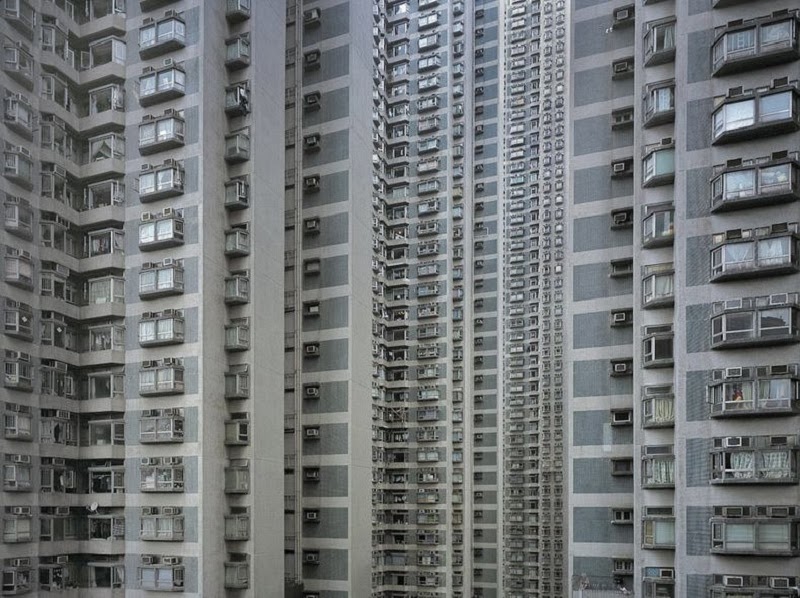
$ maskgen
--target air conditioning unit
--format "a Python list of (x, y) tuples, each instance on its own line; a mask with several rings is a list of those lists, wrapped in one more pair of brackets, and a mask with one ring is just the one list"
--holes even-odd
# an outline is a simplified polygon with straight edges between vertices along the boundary
[(151, 516), (157, 514), (158, 514), (158, 508), (156, 507), (143, 507), (142, 510), (142, 515), (145, 516)]
[(743, 441), (742, 437), (726, 437), (723, 444), (725, 448), (732, 448), (739, 447), (743, 446)]
[(172, 67), (176, 64), (173, 58), (165, 58), (162, 63), (164, 67)]
[(304, 396), (307, 398), (319, 398), (320, 394), (320, 390), (319, 386), (315, 385), (308, 385), (304, 387)]
[(61, 555), (56, 557), (56, 563), (59, 564), (67, 564), (69, 561), (69, 557), (66, 555)]
[(175, 556), (164, 556), (161, 560), (162, 564), (167, 565), (176, 565), (180, 563), (181, 561), (181, 557)]
[(304, 554), (304, 562), (308, 564), (319, 564), (319, 554), (314, 552), (315, 553), (308, 553)]
[(631, 69), (631, 65), (629, 61), (625, 60), (624, 61), (620, 61), (613, 64), (613, 70), (614, 74), (623, 74), (628, 73)]
[(612, 164), (612, 169), (615, 174), (618, 174), (626, 172), (628, 168), (626, 162), (617, 162)]
[(12, 567), (29, 567), (31, 564), (31, 558), (15, 558), (10, 561)]
[(164, 16), (166, 18), (172, 18), (177, 16), (178, 15), (178, 11), (174, 10), (169, 10), (165, 11)]
[(14, 463), (25, 464), (30, 464), (31, 462), (31, 456), (29, 455), (14, 455), (13, 460)]
[(318, 344), (307, 344), (304, 348), (304, 352), (306, 356), (319, 356), (320, 348)]
[(474, 492), (474, 498), (477, 499), (482, 499), (483, 497), (483, 492), (481, 491), (478, 491)]
[(732, 367), (730, 368), (726, 368), (725, 373), (726, 378), (737, 378), (742, 377), (742, 367)]
[(729, 587), (743, 587), (744, 583), (744, 578), (741, 576), (736, 576), (725, 575), (723, 578), (723, 585)]
[(171, 217), (175, 215), (176, 213), (175, 209), (170, 207), (165, 207), (162, 211), (162, 215), (165, 217)]
[(306, 511), (305, 514), (305, 520), (308, 521), (318, 521), (319, 519), (319, 512), (314, 510), (312, 511)]
[(725, 517), (744, 517), (744, 507), (722, 507), (722, 515)]
[(170, 267), (176, 265), (176, 260), (173, 258), (164, 258), (161, 264), (165, 267)]
[(141, 563), (144, 565), (151, 565), (155, 563), (155, 557), (152, 555), (142, 555), (141, 558)]
[(318, 176), (310, 176), (303, 179), (303, 186), (304, 190), (318, 190), (320, 185), (320, 180)]
[(303, 19), (304, 25), (308, 25), (317, 24), (320, 22), (320, 11), (317, 7), (309, 10), (304, 11), (303, 15)]
[(163, 515), (170, 515), (168, 516), (176, 515), (181, 513), (181, 508), (179, 507), (163, 507), (161, 511)]
[(629, 370), (629, 364), (625, 363), (615, 363), (614, 366), (614, 372), (617, 373), (627, 373)]
[(305, 433), (305, 437), (310, 439), (314, 439), (319, 438), (320, 434), (320, 432), (319, 428), (309, 427), (311, 428), (306, 428)]
[(56, 413), (56, 418), (68, 420), (71, 419), (71, 412), (64, 410), (57, 410)]
[(321, 136), (315, 133), (315, 134), (308, 135), (304, 137), (304, 148), (309, 150), (314, 149), (319, 149)]
[(29, 507), (23, 507), (19, 506), (17, 507), (13, 507), (12, 510), (12, 514), (15, 515), (23, 516), (27, 516), (31, 515), (31, 508)]
[(772, 577), (769, 579), (770, 587), (776, 589), (788, 589), (790, 586), (790, 579), (787, 577)]
[(53, 458), (51, 463), (55, 466), (65, 466), (66, 463), (64, 458)]

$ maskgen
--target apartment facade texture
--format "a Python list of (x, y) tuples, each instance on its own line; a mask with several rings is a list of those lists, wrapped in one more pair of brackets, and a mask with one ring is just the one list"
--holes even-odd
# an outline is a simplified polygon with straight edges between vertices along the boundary
[(564, 239), (566, 223), (566, 80), (567, 8), (565, 2), (425, 0), (363, 1), (288, 2), (286, 46), (286, 279), (285, 482), (286, 574), (302, 582), (305, 598), (360, 596), (390, 598), (562, 596), (567, 588), (564, 565), (563, 321)]
[(0, 236), (3, 382), (0, 389), (2, 482), (2, 595), (142, 596), (165, 591), (200, 596), (276, 596), (283, 593), (282, 522), (272, 506), (282, 504), (282, 433), (281, 348), (273, 343), (281, 328), (283, 226), (273, 215), (281, 210), (283, 163), (272, 149), (282, 143), (283, 59), (271, 49), (284, 44), (284, 9), (265, 3), (252, 12), (248, 1), (221, 2), (145, 0), (8, 0), (0, 8), (3, 172), (0, 181), (4, 218)]
[(570, 377), (570, 578), (575, 596), (612, 595), (622, 587), (641, 596), (733, 597), (798, 596), (798, 419), (798, 218), (798, 130), (798, 7), (793, 2), (715, 0), (612, 2), (575, 0), (572, 12), (570, 198)]

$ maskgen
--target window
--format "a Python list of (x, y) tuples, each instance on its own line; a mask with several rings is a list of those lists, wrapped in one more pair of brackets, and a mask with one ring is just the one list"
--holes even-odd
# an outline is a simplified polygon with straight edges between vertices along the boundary
[(713, 70), (716, 76), (753, 69), (762, 66), (798, 59), (797, 15), (785, 14), (779, 17), (769, 17), (750, 20), (722, 28), (712, 46)]
[(156, 152), (184, 145), (184, 137), (185, 123), (183, 119), (175, 116), (171, 115), (152, 120), (148, 117), (147, 121), (142, 123), (139, 127), (139, 148), (141, 156)]
[(250, 91), (249, 82), (240, 82), (226, 88), (225, 99), (225, 111), (228, 116), (244, 116), (250, 112)]
[(666, 427), (670, 427), (674, 426), (675, 418), (675, 410), (673, 389), (671, 385), (666, 385), (662, 386), (647, 386), (642, 389), (642, 424), (644, 428)]
[(225, 570), (224, 575), (224, 584), (226, 588), (239, 589), (249, 588), (250, 567), (247, 554), (236, 554), (231, 554), (231, 560), (225, 561), (224, 566)]
[(726, 280), (738, 277), (787, 273), (798, 270), (798, 248), (797, 223), (791, 223), (751, 230), (733, 230), (714, 235), (713, 240), (715, 246), (711, 251), (711, 277), (713, 281)]
[(167, 310), (164, 312), (156, 313), (146, 312), (140, 321), (138, 331), (139, 344), (144, 347), (180, 343), (184, 341), (184, 327), (185, 325), (182, 310)]
[(249, 178), (245, 176), (229, 180), (225, 184), (225, 207), (230, 210), (242, 209), (248, 207), (250, 203), (250, 191)]
[(117, 325), (109, 323), (89, 327), (88, 332), (88, 351), (93, 352), (114, 350), (119, 351), (124, 350), (125, 334), (125, 329), (123, 325)]
[(766, 205), (783, 201), (792, 201), (798, 199), (798, 180), (800, 180), (800, 165), (797, 152), (790, 154), (783, 152), (765, 158), (732, 161), (715, 169), (715, 177), (711, 180), (712, 210), (718, 211), (743, 208), (755, 205)]
[(139, 395), (146, 396), (180, 394), (184, 392), (184, 368), (182, 364), (176, 364), (174, 358), (166, 358), (160, 362), (148, 361), (142, 363), (142, 368), (139, 372)]
[(248, 459), (232, 459), (226, 468), (224, 473), (225, 479), (225, 492), (229, 494), (247, 494), (250, 490), (250, 471)]
[(3, 104), (3, 114), (5, 124), (11, 129), (28, 138), (32, 138), (33, 130), (33, 112), (27, 98), (21, 94), (16, 94), (4, 99)]
[[(140, 474), (141, 478), (140, 489), (143, 492), (184, 492), (184, 470), (182, 457), (164, 457), (162, 458), (142, 458), (142, 464), (140, 468)], [(147, 465), (143, 464), (145, 460), (149, 461)]]
[(112, 206), (119, 206), (124, 204), (125, 187), (121, 180), (107, 180), (88, 185), (86, 189), (84, 209), (89, 210)]
[(6, 194), (4, 204), (4, 224), (3, 228), (11, 234), (27, 240), (32, 239), (33, 216), (33, 211), (30, 204), (27, 200)]
[(12, 147), (4, 153), (3, 174), (7, 179), (20, 186), (31, 191), (33, 187), (33, 163), (27, 149), (23, 148)]
[(225, 399), (245, 399), (249, 397), (249, 366), (246, 364), (232, 365), (229, 371), (225, 373)]
[(89, 154), (88, 158), (90, 162), (95, 162), (110, 159), (125, 160), (125, 137), (115, 132), (95, 137), (89, 139)]
[(31, 306), (27, 304), (9, 299), (6, 299), (3, 311), (3, 332), (8, 336), (28, 340), (32, 340), (33, 336), (33, 311)]
[(33, 72), (33, 60), (31, 54), (23, 47), (6, 42), (3, 46), (3, 70), (12, 78), (29, 88), (32, 88)]
[(672, 507), (644, 507), (642, 521), (642, 547), (646, 549), (661, 549), (674, 550), (675, 546), (675, 520)]
[(661, 446), (642, 446), (642, 487), (651, 489), (662, 488), (674, 488), (675, 482), (675, 461), (672, 445), (665, 445)]
[[(139, 53), (141, 58), (150, 58), (159, 54), (184, 47), (186, 39), (186, 26), (184, 20), (178, 17), (170, 17), (154, 23), (147, 24), (139, 29)], [(153, 19), (144, 19), (148, 21)]]
[(645, 326), (643, 330), (644, 335), (642, 344), (643, 356), (643, 368), (670, 367), (673, 365), (673, 333), (672, 324), (668, 325), (663, 325)]
[(139, 293), (140, 297), (158, 296), (183, 293), (184, 285), (184, 269), (180, 263), (176, 264), (174, 260), (165, 260), (160, 266), (149, 262), (144, 263), (139, 275)]
[[(30, 509), (28, 508), (28, 516), (4, 517), (2, 521), (2, 539), (3, 543), (19, 543), (32, 541), (32, 520), (30, 516)], [(3, 591), (9, 589), (6, 580), (6, 570), (4, 570), (3, 585)]]
[(32, 418), (29, 407), (7, 403), (6, 408), (3, 414), (3, 438), (27, 441), (32, 440)]
[(142, 507), (140, 522), (140, 539), (150, 541), (182, 541), (184, 537), (185, 522), (181, 507)]
[(665, 263), (646, 266), (643, 268), (642, 295), (643, 307), (660, 307), (672, 305), (674, 301), (674, 272), (672, 263)]
[(651, 66), (673, 61), (675, 54), (675, 45), (676, 23), (673, 21), (648, 24), (647, 32), (644, 39), (645, 57), (645, 66)]
[(773, 345), (800, 340), (797, 293), (757, 298), (750, 298), (714, 303), (712, 307), (713, 313), (711, 320), (712, 348), (722, 348), (758, 345)]
[(611, 475), (616, 476), (633, 476), (633, 458), (613, 458), (610, 460), (611, 466)]
[[(785, 556), (795, 556), (798, 552), (798, 520), (793, 517), (787, 519), (785, 513), (778, 517), (770, 516), (770, 511), (776, 508), (764, 507), (715, 507), (715, 516), (711, 518), (711, 553), (720, 554), (747, 554)], [(736, 516), (732, 516), (732, 511), (736, 511)], [(794, 511), (791, 507), (783, 509)]]
[(120, 373), (106, 372), (93, 372), (88, 374), (86, 383), (88, 387), (88, 391), (89, 399), (122, 399), (124, 395), (124, 375)]
[(248, 540), (250, 537), (250, 516), (247, 511), (247, 507), (232, 507), (231, 514), (225, 516), (225, 540)]
[(139, 586), (143, 589), (148, 590), (165, 591), (182, 590), (184, 587), (184, 566), (160, 565), (151, 565), (153, 558), (147, 557), (148, 565), (139, 567), (138, 572)]
[(714, 438), (711, 454), (711, 484), (796, 484), (798, 480), (797, 471), (797, 451), (793, 437), (779, 436), (758, 436), (754, 437), (730, 437)]
[(644, 206), (645, 214), (642, 225), (642, 243), (643, 247), (648, 248), (664, 246), (672, 244), (674, 239), (674, 209), (671, 204), (663, 205)]
[[(655, 149), (645, 148), (647, 152), (643, 161), (643, 178), (642, 187), (648, 187), (669, 184), (673, 183), (675, 172), (675, 151), (673, 147), (659, 147)], [(663, 146), (663, 142), (657, 145)]]
[(713, 381), (708, 388), (708, 397), (710, 404), (712, 417), (780, 413), (792, 413), (800, 396), (800, 384), (797, 365), (792, 365), (729, 368), (713, 371)]
[(185, 95), (186, 76), (182, 66), (178, 65), (173, 65), (166, 68), (156, 70), (151, 67), (145, 68), (145, 72), (139, 77), (139, 101), (142, 106), (148, 106), (159, 102)]
[(3, 490), (13, 492), (29, 492), (33, 489), (32, 482), (32, 476), (31, 459), (30, 455), (18, 455), (6, 454), (3, 466)]
[(32, 387), (34, 369), (30, 362), (30, 354), (19, 352), (6, 349), (5, 353), (4, 368), (3, 387), (30, 392)]
[(249, 303), (249, 276), (245, 270), (241, 272), (233, 273), (233, 275), (225, 279), (225, 303), (232, 305)]
[(675, 598), (675, 573), (674, 568), (646, 567), (643, 570), (643, 594), (644, 598)]
[(233, 351), (244, 351), (250, 349), (250, 335), (249, 318), (238, 318), (231, 321), (225, 328), (225, 350), (230, 352)]
[(81, 52), (81, 69), (87, 69), (94, 68), (105, 64), (114, 63), (124, 66), (126, 62), (126, 44), (124, 40), (113, 36), (95, 41), (90, 44), (88, 52)]
[(237, 70), (247, 67), (250, 63), (250, 42), (248, 33), (240, 36), (226, 40), (226, 56), (225, 65), (230, 70)]
[(171, 160), (169, 160), (161, 166), (141, 172), (139, 176), (138, 184), (140, 201), (144, 203), (182, 194), (184, 190), (184, 174), (183, 167)]
[(160, 215), (156, 215), (154, 220), (152, 213), (142, 213), (139, 228), (139, 236), (138, 243), (140, 250), (147, 251), (165, 247), (171, 247), (183, 244), (184, 230), (184, 221), (182, 215), (182, 210), (174, 210), (169, 208)]
[(89, 115), (94, 115), (113, 110), (124, 111), (125, 107), (125, 96), (124, 89), (118, 85), (108, 85), (95, 89), (89, 91)]
[(183, 409), (156, 409), (144, 411), (139, 422), (139, 438), (141, 443), (182, 442), (184, 438), (184, 422)]
[(232, 133), (225, 137), (225, 150), (224, 159), (230, 164), (240, 163), (249, 160), (250, 156), (250, 142), (249, 129), (243, 129), (243, 130)]
[(798, 92), (793, 88), (779, 90), (773, 89), (764, 92), (758, 91), (751, 92), (748, 97), (742, 98), (741, 95), (728, 96), (713, 113), (713, 128), (712, 143), (718, 144), (778, 134), (797, 130), (800, 126), (798, 115)]

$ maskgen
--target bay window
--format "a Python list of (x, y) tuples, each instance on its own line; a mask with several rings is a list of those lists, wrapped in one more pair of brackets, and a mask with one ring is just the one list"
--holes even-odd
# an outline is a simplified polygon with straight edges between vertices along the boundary
[(124, 111), (125, 107), (125, 95), (124, 88), (117, 84), (113, 84), (97, 88), (89, 91), (89, 115), (95, 115), (112, 110)]
[(672, 244), (674, 237), (674, 208), (671, 203), (667, 205), (645, 206), (645, 216), (642, 223), (642, 247), (649, 248), (663, 246)]
[[(162, 458), (142, 458), (142, 464), (140, 467), (140, 474), (141, 478), (140, 487), (141, 492), (184, 492), (184, 467), (182, 457), (164, 457)], [(145, 461), (149, 462), (145, 465)]]
[(672, 385), (664, 385), (662, 386), (647, 386), (642, 389), (643, 396), (642, 403), (642, 424), (644, 428), (666, 427), (670, 427), (674, 426), (675, 418), (675, 402)]
[(659, 307), (672, 305), (674, 301), (674, 272), (672, 263), (663, 263), (643, 267), (642, 294), (643, 307), (647, 308), (652, 307)]
[(154, 564), (154, 565), (149, 564), (138, 567), (138, 573), (139, 587), (145, 590), (162, 591), (180, 591), (184, 589), (185, 570), (183, 566), (179, 566)]
[(181, 507), (143, 507), (140, 521), (140, 539), (148, 541), (182, 541), (184, 537), (185, 523)]
[(248, 33), (226, 40), (226, 50), (225, 65), (230, 70), (236, 70), (244, 68), (249, 65), (251, 60), (250, 56), (251, 46)]
[(124, 396), (124, 376), (122, 372), (93, 372), (88, 374), (86, 382), (89, 399), (122, 399)]
[(138, 390), (140, 395), (145, 396), (180, 394), (184, 392), (184, 368), (182, 364), (176, 363), (174, 358), (166, 358), (160, 362), (147, 361), (142, 363), (142, 368), (139, 372)]
[(230, 352), (233, 351), (242, 351), (250, 349), (250, 333), (249, 318), (238, 318), (231, 321), (225, 328), (225, 350)]
[(224, 472), (225, 480), (225, 492), (229, 494), (247, 494), (250, 490), (250, 467), (248, 459), (231, 459)]
[(121, 180), (107, 180), (100, 182), (91, 184), (87, 186), (85, 196), (85, 203), (82, 209), (89, 210), (113, 206), (119, 206), (124, 204), (125, 192), (125, 186)]
[(711, 319), (712, 348), (722, 348), (746, 346), (770, 345), (800, 342), (800, 320), (797, 293), (792, 293), (714, 303), (712, 307), (714, 314)]
[(143, 443), (183, 442), (184, 436), (184, 424), (185, 422), (182, 409), (159, 409), (144, 411), (140, 420), (139, 433), (139, 440)]
[(675, 484), (675, 458), (672, 445), (666, 445), (662, 446), (648, 446), (642, 447), (642, 487), (651, 489), (660, 488), (674, 488)]
[(152, 263), (145, 263), (139, 274), (139, 294), (141, 298), (175, 294), (182, 294), (184, 289), (184, 269), (178, 262), (177, 266), (174, 260), (164, 260), (160, 266)]
[(676, 24), (675, 20), (665, 21), (648, 24), (644, 40), (645, 60), (645, 66), (651, 66), (673, 61), (675, 56)]
[(169, 209), (160, 215), (153, 215), (149, 213), (142, 214), (139, 226), (139, 248), (143, 251), (148, 251), (165, 247), (171, 247), (184, 244), (184, 222), (181, 210)]
[(668, 325), (663, 325), (645, 326), (643, 330), (644, 335), (642, 343), (643, 359), (643, 368), (670, 367), (673, 365), (673, 333), (672, 324)]
[[(794, 518), (788, 519), (782, 519), (770, 517), (747, 517), (737, 518), (717, 515), (711, 519), (711, 534), (712, 538), (711, 553), (718, 554), (775, 556), (794, 556), (798, 554), (798, 520)], [(716, 509), (722, 511), (725, 507)]]
[(712, 143), (719, 144), (800, 130), (800, 118), (798, 114), (798, 91), (793, 87), (785, 89), (771, 89), (765, 92), (755, 91), (745, 98), (740, 95), (728, 96), (713, 113), (713, 128)]
[(752, 205), (767, 205), (784, 201), (794, 201), (800, 197), (800, 164), (797, 153), (778, 152), (772, 156), (757, 159), (737, 160), (716, 169), (717, 173), (711, 182), (712, 202), (712, 210), (718, 211), (750, 207)]
[(643, 161), (643, 178), (642, 187), (648, 187), (669, 184), (673, 183), (675, 172), (675, 151), (674, 147), (661, 147), (661, 143), (655, 149), (645, 148), (647, 152)]
[(32, 387), (34, 369), (31, 363), (29, 354), (5, 349), (3, 387), (30, 392)]
[(744, 437), (728, 437), (714, 438), (711, 454), (711, 484), (794, 484), (798, 483), (797, 466), (797, 448), (793, 437), (779, 436), (748, 436)]
[(4, 204), (4, 229), (11, 234), (21, 238), (30, 240), (32, 237), (33, 211), (28, 201), (24, 199), (6, 194)]
[(124, 66), (126, 62), (126, 43), (123, 39), (112, 36), (91, 42), (88, 51), (81, 53), (81, 68), (85, 70), (112, 63), (118, 64)]
[(5, 335), (26, 340), (33, 340), (33, 310), (31, 306), (27, 304), (6, 298), (3, 311), (3, 331)]
[(12, 146), (8, 149), (8, 145), (4, 154), (3, 169), (3, 175), (10, 181), (28, 190), (32, 190), (33, 186), (33, 162), (27, 149)]
[(89, 475), (89, 492), (101, 494), (121, 494), (125, 492), (125, 465), (120, 461), (106, 461), (91, 465), (88, 469)]
[(800, 396), (800, 380), (797, 365), (785, 365), (730, 368), (713, 371), (713, 383), (708, 386), (708, 397), (712, 417), (746, 415), (792, 413), (797, 409)]
[(123, 135), (115, 133), (109, 133), (98, 136), (89, 139), (89, 162), (95, 162), (110, 159), (125, 160), (125, 139)]
[(149, 106), (158, 102), (183, 96), (185, 92), (186, 82), (186, 73), (181, 65), (173, 65), (160, 69), (146, 68), (144, 73), (139, 78), (139, 101), (141, 106)]
[(155, 22), (148, 23), (139, 29), (139, 54), (141, 58), (146, 59), (170, 51), (176, 50), (184, 47), (186, 43), (186, 24), (182, 17), (172, 16)]
[(146, 312), (139, 323), (138, 336), (140, 346), (146, 347), (169, 344), (181, 343), (184, 339), (184, 331), (185, 321), (183, 317), (182, 310), (168, 310), (164, 312), (156, 313)]
[(139, 176), (138, 187), (140, 201), (144, 203), (178, 195), (182, 194), (184, 190), (184, 172), (180, 165), (172, 160), (168, 160), (162, 165), (147, 171), (142, 171)]
[(185, 125), (183, 118), (170, 114), (159, 118), (146, 117), (145, 122), (139, 125), (139, 151), (142, 156), (184, 145)]
[(798, 19), (796, 15), (785, 14), (778, 17), (774, 16), (752, 19), (725, 27), (718, 34), (712, 46), (713, 74), (718, 76), (798, 59)]
[(797, 271), (800, 266), (798, 255), (800, 251), (800, 239), (797, 234), (798, 228), (797, 223), (785, 224), (751, 230), (732, 230), (712, 236), (715, 247), (711, 251), (711, 281), (727, 280), (732, 278), (787, 273)]

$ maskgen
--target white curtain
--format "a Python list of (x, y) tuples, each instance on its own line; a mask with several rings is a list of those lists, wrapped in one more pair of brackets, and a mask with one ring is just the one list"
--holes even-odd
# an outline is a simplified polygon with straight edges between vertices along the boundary
[(790, 455), (788, 451), (780, 450), (778, 451), (765, 451), (761, 454), (762, 466), (762, 474), (764, 478), (771, 479), (783, 479), (791, 476)]
[(674, 421), (674, 399), (670, 398), (663, 398), (661, 399), (655, 399), (653, 403), (653, 417), (655, 422), (661, 423)]
[(650, 462), (651, 476), (651, 482), (655, 484), (674, 484), (674, 460), (657, 459)]
[(790, 257), (790, 237), (770, 239), (760, 241), (758, 245), (758, 259), (759, 265), (765, 266), (776, 265), (787, 263)]
[(730, 454), (730, 468), (733, 472), (734, 478), (743, 479), (752, 477), (754, 464), (754, 453), (751, 451), (738, 451)]

